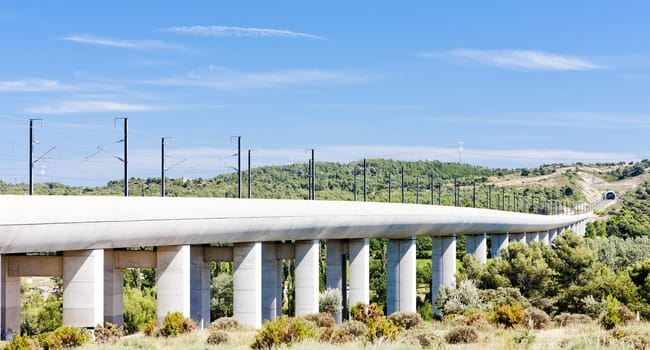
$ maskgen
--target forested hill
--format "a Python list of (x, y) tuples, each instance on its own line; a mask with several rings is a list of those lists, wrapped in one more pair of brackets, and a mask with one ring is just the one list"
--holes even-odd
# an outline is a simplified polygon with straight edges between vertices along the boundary
[[(534, 198), (553, 198), (557, 200), (581, 200), (583, 196), (576, 184), (575, 172), (558, 172), (559, 181), (509, 185), (505, 180), (520, 177), (531, 178), (555, 173), (565, 165), (551, 165), (530, 169), (511, 169), (489, 168), (449, 162), (429, 161), (404, 162), (386, 159), (370, 159), (366, 161), (367, 195), (369, 201), (388, 201), (389, 176), (391, 181), (393, 203), (401, 200), (401, 173), (404, 168), (405, 203), (432, 203), (431, 178), (433, 177), (436, 203), (439, 199), (441, 204), (453, 205), (454, 181), (458, 184), (461, 195), (461, 205), (470, 207), (474, 182), (477, 188), (477, 206), (485, 206), (488, 185), (494, 185), (492, 203), (496, 207), (499, 195), (519, 195)], [(307, 163), (260, 167), (252, 169), (252, 197), (257, 198), (290, 199), (308, 199), (309, 174)], [(355, 171), (357, 175), (357, 192), (359, 201), (363, 199), (363, 172), (362, 161), (346, 163), (316, 162), (316, 198), (324, 200), (353, 200)], [(166, 178), (167, 196), (237, 197), (237, 173), (229, 173), (210, 178), (184, 179)], [(44, 195), (121, 195), (123, 187), (122, 180), (114, 180), (101, 187), (77, 187), (56, 183), (36, 183), (34, 193)], [(150, 185), (144, 196), (160, 196), (160, 176), (145, 179), (130, 178), (129, 185), (131, 195), (142, 195), (142, 185), (146, 180)], [(27, 194), (27, 184), (10, 184), (0, 182), (0, 194)], [(248, 194), (247, 184), (248, 174), (244, 170), (242, 185), (244, 197)]]

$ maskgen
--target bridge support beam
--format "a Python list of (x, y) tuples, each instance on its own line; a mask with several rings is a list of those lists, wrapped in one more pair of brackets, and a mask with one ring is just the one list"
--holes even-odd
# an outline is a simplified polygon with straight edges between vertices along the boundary
[(396, 311), (416, 312), (416, 241), (414, 237), (405, 239), (388, 240), (387, 245), (387, 314), (389, 315)]
[(123, 297), (123, 270), (119, 268), (116, 268), (115, 257), (115, 252), (111, 249), (106, 249), (104, 252), (104, 321), (117, 325), (124, 325), (123, 314), (124, 304)]
[(487, 261), (487, 243), (486, 232), (478, 235), (466, 235), (466, 250), (467, 254), (473, 255), (481, 264), (485, 264)]
[(211, 283), (210, 270), (210, 263), (204, 259), (204, 247), (200, 246), (190, 246), (190, 317), (196, 322), (198, 329), (204, 329), (210, 326), (210, 287)]
[(157, 248), (157, 267), (156, 274), (157, 296), (157, 320), (161, 325), (167, 313), (180, 312), (186, 317), (190, 317), (190, 248), (189, 244), (180, 246), (161, 246)]
[(507, 232), (502, 234), (491, 234), (491, 258), (493, 259), (497, 258), (501, 258), (501, 251), (508, 248), (509, 240), (509, 236)]
[(534, 242), (538, 242), (539, 240), (539, 232), (527, 232), (526, 235), (525, 240), (526, 244), (530, 244)]
[(559, 234), (560, 230), (561, 229), (554, 229), (550, 231), (549, 232), (549, 243), (552, 243)]
[(526, 244), (526, 233), (510, 233), (509, 236), (509, 242), (520, 242)]
[(236, 243), (233, 248), (234, 269), (233, 278), (233, 313), (235, 318), (246, 325), (260, 328), (262, 324), (262, 278), (261, 274), (262, 268), (262, 242), (256, 242), (254, 243)]
[(104, 318), (104, 252), (102, 249), (92, 250), (66, 251), (63, 254), (63, 324), (67, 326), (89, 328), (93, 328), (98, 324), (103, 324)]
[[(348, 249), (346, 241), (335, 239), (328, 239), (327, 242), (326, 258), (327, 263), (326, 274), (326, 284), (327, 288), (337, 289), (342, 294), (342, 300), (341, 309), (346, 305), (345, 301), (346, 297), (344, 294), (347, 294), (344, 288), (346, 285), (346, 275), (347, 255)], [(343, 312), (339, 312), (334, 315), (334, 317), (337, 323), (341, 323), (343, 318)]]
[(539, 239), (543, 244), (548, 246), (550, 243), (550, 232), (548, 231), (541, 231), (539, 235)]
[[(456, 257), (456, 236), (455, 234), (451, 236), (432, 237), (432, 283), (431, 290), (433, 303), (435, 306), (435, 301), (438, 295), (439, 288), (443, 286), (450, 287), (455, 285)], [(441, 311), (434, 306), (434, 312), (438, 315), (442, 315)]]
[(262, 310), (261, 312), (262, 320), (273, 320), (282, 315), (282, 266), (281, 261), (277, 253), (278, 244), (274, 242), (262, 242)]
[(4, 255), (0, 255), (0, 340), (4, 340), (20, 334), (20, 276), (10, 276), (8, 273), (8, 264), (7, 260), (8, 256)]
[(307, 241), (296, 241), (294, 246), (296, 263), (295, 274), (295, 309), (296, 315), (302, 315), (315, 313), (319, 313), (319, 251), (320, 247), (319, 240), (309, 240)]
[(369, 285), (369, 238), (364, 238), (362, 239), (351, 239), (348, 241), (349, 249), (350, 283), (349, 281), (349, 300), (348, 305), (351, 307), (358, 303), (368, 304), (370, 292)]

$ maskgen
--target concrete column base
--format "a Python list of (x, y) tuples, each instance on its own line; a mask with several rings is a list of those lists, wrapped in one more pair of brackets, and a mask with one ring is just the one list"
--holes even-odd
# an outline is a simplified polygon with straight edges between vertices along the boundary
[(455, 287), (456, 257), (456, 236), (455, 234), (451, 236), (441, 237), (432, 237), (432, 284), (431, 289), (434, 312), (438, 315), (443, 314), (435, 306), (435, 301), (437, 298), (440, 287)]
[(473, 255), (481, 264), (485, 264), (487, 261), (487, 243), (486, 232), (478, 235), (466, 235), (466, 250), (467, 254)]
[(233, 248), (234, 271), (233, 276), (233, 309), (234, 317), (241, 322), (246, 325), (258, 328), (262, 326), (262, 242), (256, 242), (254, 243), (236, 243)]
[(96, 250), (65, 251), (63, 255), (63, 324), (67, 326), (89, 328), (93, 328), (98, 324), (104, 324), (104, 251), (100, 249)]
[(123, 315), (124, 306), (123, 293), (124, 274), (122, 269), (115, 268), (115, 255), (113, 250), (106, 249), (108, 250), (104, 250), (104, 321), (117, 325), (123, 325), (124, 322)]
[(296, 266), (295, 271), (295, 315), (301, 315), (310, 314), (319, 312), (319, 251), (320, 246), (319, 240), (311, 240), (307, 241), (296, 241), (294, 246)]
[(387, 314), (389, 315), (397, 311), (416, 312), (416, 241), (414, 237), (406, 239), (389, 240), (387, 248)]
[(189, 245), (183, 245), (181, 246), (161, 246), (157, 248), (157, 268), (156, 273), (157, 295), (157, 320), (160, 325), (168, 313), (180, 312), (186, 317), (191, 317), (190, 302), (190, 274), (191, 254)]
[(349, 251), (349, 265), (350, 269), (349, 292), (349, 299), (348, 304), (350, 308), (358, 303), (368, 304), (370, 296), (369, 279), (369, 238), (364, 238), (362, 239), (351, 239), (348, 241)]
[(509, 242), (509, 236), (507, 232), (502, 234), (491, 234), (491, 258), (493, 259), (497, 258), (501, 258), (501, 251), (507, 250)]
[(204, 259), (204, 247), (200, 246), (190, 246), (190, 317), (196, 322), (198, 329), (204, 329), (210, 326), (210, 289), (211, 285), (210, 270), (210, 263)]
[[(335, 239), (329, 239), (327, 242), (326, 257), (327, 255), (326, 282), (327, 288), (336, 289), (343, 295), (346, 291), (343, 286), (346, 285), (346, 273), (345, 273), (347, 262), (347, 242)], [(342, 323), (343, 312), (339, 312), (333, 315), (337, 323)], [(339, 306), (343, 309), (343, 303)]]
[(20, 335), (20, 276), (9, 276), (8, 271), (7, 255), (0, 255), (0, 340), (4, 340), (13, 339), (13, 335)]
[(282, 315), (282, 265), (277, 253), (277, 244), (273, 242), (262, 242), (262, 320), (273, 320)]

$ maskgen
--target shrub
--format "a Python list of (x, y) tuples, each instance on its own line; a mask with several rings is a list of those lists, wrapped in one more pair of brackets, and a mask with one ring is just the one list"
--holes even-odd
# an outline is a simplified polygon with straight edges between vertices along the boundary
[(606, 310), (602, 316), (601, 315), (600, 324), (606, 329), (613, 329), (616, 325), (621, 325), (625, 322), (619, 317), (619, 309), (621, 308), (620, 303), (617, 299), (609, 295), (606, 300), (607, 304)]
[(145, 324), (143, 331), (146, 336), (152, 337), (157, 335), (157, 330), (158, 332), (157, 325), (157, 321), (155, 320), (151, 320)]
[(587, 315), (581, 314), (577, 314), (561, 313), (563, 314), (556, 315), (553, 319), (556, 325), (562, 327), (579, 325), (592, 323), (593, 319)]
[(636, 314), (629, 309), (626, 305), (621, 305), (618, 311), (619, 317), (623, 322), (625, 324), (627, 324), (636, 320)]
[(478, 329), (482, 329), (486, 328), (490, 325), (489, 320), (487, 316), (484, 312), (476, 310), (468, 312), (464, 315), (464, 321), (465, 325), (472, 326)]
[(367, 329), (366, 325), (362, 322), (354, 320), (343, 322), (340, 326), (340, 328), (348, 337), (353, 338), (360, 338), (366, 333)]
[(394, 341), (399, 333), (399, 327), (394, 324), (384, 317), (380, 317), (378, 318), (373, 318), (369, 319), (366, 323), (367, 329), (366, 334), (366, 338), (369, 342), (373, 343), (377, 341)]
[(217, 329), (211, 329), (209, 335), (207, 339), (207, 343), (213, 345), (220, 345), (228, 342), (229, 340), (229, 335), (226, 331)]
[(123, 327), (117, 327), (116, 325), (109, 322), (106, 322), (105, 326), (98, 324), (93, 332), (94, 337), (96, 342), (102, 344), (107, 344), (105, 343), (114, 344), (123, 336)]
[(433, 309), (431, 303), (427, 300), (428, 301), (424, 301), (421, 305), (417, 307), (417, 311), (420, 316), (421, 316), (423, 320), (428, 321), (429, 321), (433, 319)]
[(335, 326), (336, 322), (330, 314), (326, 313), (318, 313), (316, 314), (309, 314), (301, 316), (302, 318), (306, 320), (314, 323), (317, 327), (322, 328), (330, 328)]
[(591, 317), (596, 318), (600, 317), (606, 310), (607, 304), (606, 300), (602, 299), (601, 301), (597, 301), (591, 294), (581, 299), (582, 308), (585, 313)]
[(500, 287), (496, 289), (491, 289), (479, 290), (479, 294), (482, 300), (486, 300), (490, 302), (493, 307), (497, 305), (508, 305), (514, 303), (521, 305), (524, 308), (531, 307), (530, 303), (521, 293), (518, 288), (512, 288)]
[(513, 303), (509, 305), (501, 305), (497, 306), (494, 310), (494, 322), (500, 325), (503, 325), (507, 327), (513, 327), (519, 325), (523, 322), (525, 315), (522, 307), (519, 304)]
[(421, 323), (422, 319), (418, 313), (412, 312), (395, 312), (388, 317), (388, 320), (394, 324), (404, 329), (409, 329), (415, 327)]
[(452, 344), (465, 343), (473, 343), (478, 341), (478, 333), (474, 327), (468, 326), (460, 326), (452, 329), (445, 335), (445, 339), (448, 343)]
[(320, 338), (320, 342), (326, 342), (334, 344), (338, 344), (347, 343), (353, 339), (345, 333), (341, 326), (336, 326), (334, 327), (325, 328), (321, 331)]
[(342, 309), (342, 295), (339, 289), (333, 288), (328, 288), (319, 295), (319, 311), (322, 313), (327, 313), (334, 314), (339, 313)]
[(434, 346), (439, 347), (445, 340), (429, 331), (422, 330), (413, 333), (408, 336), (408, 342), (412, 344), (416, 345), (423, 349), (433, 348)]
[(373, 303), (369, 304), (358, 303), (350, 309), (350, 313), (353, 319), (365, 323), (371, 319), (376, 319), (380, 318), (384, 316), (383, 309), (378, 305)]
[(232, 317), (223, 317), (216, 320), (211, 323), (209, 328), (212, 330), (218, 330), (229, 331), (241, 329), (242, 327), (241, 323), (236, 319)]
[(174, 312), (172, 313), (168, 313), (163, 320), (163, 324), (160, 330), (160, 335), (165, 337), (176, 336), (183, 334), (189, 333), (196, 329), (196, 325), (193, 320), (187, 318), (180, 312)]
[(74, 327), (62, 326), (51, 332), (44, 335), (42, 344), (45, 349), (65, 349), (80, 346), (90, 341), (91, 337), (87, 331)]
[(524, 320), (526, 324), (537, 330), (542, 329), (549, 327), (551, 323), (551, 319), (549, 315), (545, 312), (535, 307), (531, 307), (524, 310), (525, 318)]
[(527, 329), (519, 331), (515, 331), (511, 338), (514, 344), (521, 345), (525, 346), (527, 348), (535, 342), (536, 336), (533, 334), (531, 334), (530, 329)]
[(42, 349), (37, 341), (26, 336), (15, 335), (12, 341), (3, 348), (6, 350), (37, 350)]
[(252, 349), (269, 349), (283, 345), (290, 345), (295, 342), (299, 342), (306, 339), (315, 338), (317, 334), (316, 330), (312, 328), (309, 322), (299, 317), (291, 319), (286, 316), (282, 316), (272, 321), (268, 321), (264, 323), (263, 327), (256, 332), (254, 343), (250, 345)]
[(461, 282), (457, 288), (453, 289), (446, 287), (440, 287), (437, 298), (435, 302), (437, 308), (442, 311), (443, 314), (462, 314), (468, 310), (475, 309), (485, 309), (489, 308), (480, 294), (478, 289), (472, 280), (466, 280)]

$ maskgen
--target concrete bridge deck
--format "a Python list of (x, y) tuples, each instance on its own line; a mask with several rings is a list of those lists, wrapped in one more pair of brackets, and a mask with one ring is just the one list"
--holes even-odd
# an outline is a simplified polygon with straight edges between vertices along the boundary
[(543, 232), (567, 226), (585, 219), (590, 215), (548, 216), (472, 208), (407, 204), (363, 202), (202, 198), (63, 196), (0, 196), (0, 254), (32, 252), (120, 248), (142, 246), (160, 246), (271, 241), (327, 239), (383, 238), (398, 239), (416, 236), (447, 236), (459, 234)]

